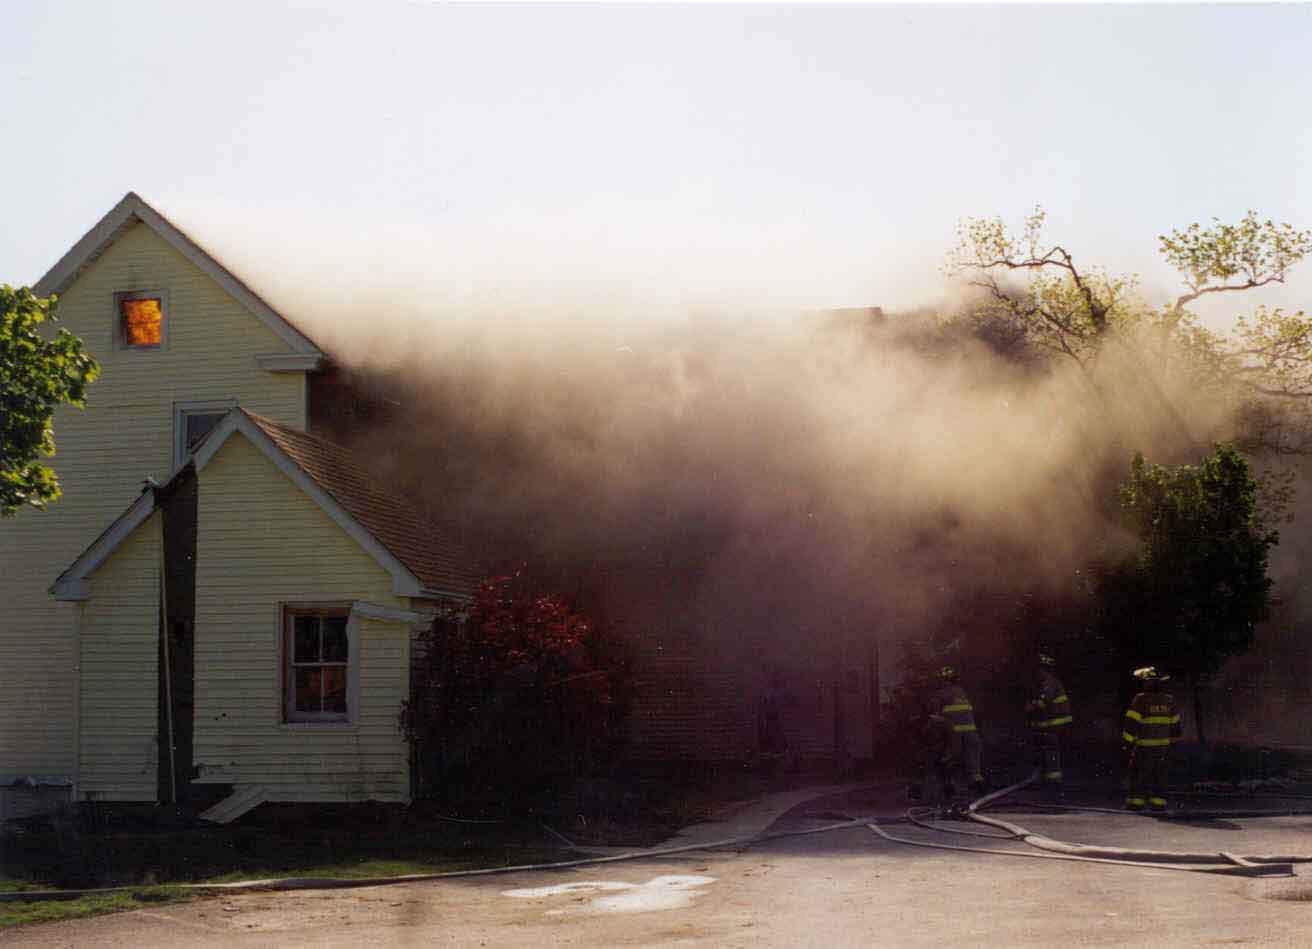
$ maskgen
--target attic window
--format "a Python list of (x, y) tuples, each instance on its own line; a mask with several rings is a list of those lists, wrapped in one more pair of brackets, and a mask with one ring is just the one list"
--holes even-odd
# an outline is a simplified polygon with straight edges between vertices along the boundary
[(167, 301), (163, 291), (142, 291), (115, 294), (115, 307), (117, 324), (116, 337), (119, 348), (153, 350), (162, 348), (166, 337), (166, 323)]
[(234, 398), (214, 401), (188, 402), (174, 403), (174, 449), (173, 462), (175, 467), (181, 465), (209, 433), (237, 403)]
[(285, 722), (348, 722), (348, 678), (351, 648), (348, 627), (349, 609), (317, 609), (288, 607), (285, 612), (285, 660), (284, 698)]

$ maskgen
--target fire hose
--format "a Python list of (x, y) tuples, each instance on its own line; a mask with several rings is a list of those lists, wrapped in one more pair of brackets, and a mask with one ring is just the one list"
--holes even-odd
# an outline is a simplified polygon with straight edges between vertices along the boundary
[[(357, 888), (497, 875), (519, 872), (566, 869), (674, 855), (699, 851), (724, 849), (777, 839), (804, 836), (863, 826), (865, 819), (852, 818), (818, 827), (760, 833), (707, 842), (626, 852), (621, 854), (591, 856), (561, 861), (396, 876), (342, 879), (334, 878), (290, 878), (222, 883), (175, 884), (178, 890), (211, 895), (228, 893)], [(117, 886), (78, 890), (17, 891), (0, 893), (0, 902), (23, 901), (68, 900), (82, 897), (139, 890), (140, 886)]]
[[(1293, 864), (1312, 863), (1312, 855), (1283, 856), (1269, 855), (1244, 856), (1223, 852), (1181, 852), (1097, 847), (1063, 841), (1037, 834), (1017, 824), (980, 814), (981, 809), (1037, 781), (1037, 770), (1027, 778), (971, 802), (960, 815), (968, 820), (998, 829), (1001, 833), (934, 826), (922, 816), (926, 808), (910, 808), (902, 818), (850, 818), (818, 827), (760, 833), (707, 842), (550, 862), (412, 875), (348, 879), (300, 878), (250, 881), (222, 884), (181, 884), (177, 889), (208, 894), (315, 889), (338, 889), (425, 882), (523, 872), (565, 869), (745, 846), (767, 841), (865, 827), (889, 842), (909, 846), (963, 852), (1191, 872), (1252, 876), (1294, 876)], [(948, 844), (902, 837), (889, 833), (884, 827), (904, 821), (932, 831), (1023, 843), (1042, 852)], [(83, 896), (132, 891), (140, 887), (122, 886), (80, 890), (0, 892), (0, 902), (69, 899)], [(1062, 807), (1066, 810), (1105, 811), (1098, 808)], [(1217, 815), (1242, 816), (1232, 812), (1211, 812)], [(1269, 810), (1253, 816), (1274, 816)]]
[(1226, 852), (1181, 852), (1102, 847), (1066, 842), (1035, 833), (1017, 824), (980, 814), (981, 809), (1035, 782), (1040, 774), (1037, 770), (1023, 780), (972, 802), (962, 814), (966, 819), (1002, 830), (1003, 834), (939, 827), (925, 821), (916, 808), (909, 809), (905, 817), (913, 824), (938, 832), (1019, 841), (1044, 853), (939, 843), (900, 837), (890, 834), (875, 821), (867, 822), (866, 826), (881, 837), (891, 842), (910, 846), (1042, 859), (1051, 859), (1219, 874), (1253, 876), (1294, 876), (1293, 864), (1312, 862), (1312, 855), (1265, 855), (1243, 856)]

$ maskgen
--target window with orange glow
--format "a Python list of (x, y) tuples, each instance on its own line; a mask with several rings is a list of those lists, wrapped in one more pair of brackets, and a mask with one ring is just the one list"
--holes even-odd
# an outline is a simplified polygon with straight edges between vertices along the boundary
[(160, 298), (154, 297), (145, 298), (121, 298), (119, 304), (123, 345), (131, 347), (157, 348), (162, 344), (163, 312)]
[(307, 608), (286, 607), (284, 611), (284, 722), (344, 722), (350, 719), (348, 707), (348, 672), (352, 660), (348, 628), (349, 608)]

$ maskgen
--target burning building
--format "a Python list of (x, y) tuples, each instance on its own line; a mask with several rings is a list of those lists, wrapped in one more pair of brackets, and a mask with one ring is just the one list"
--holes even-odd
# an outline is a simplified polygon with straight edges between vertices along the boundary
[[(61, 409), (56, 421), (63, 498), (47, 512), (28, 511), (4, 523), (0, 554), (7, 615), (0, 632), (9, 681), (0, 698), (0, 784), (8, 785), (5, 817), (59, 800), (174, 802), (231, 792), (212, 814), (225, 819), (263, 801), (407, 801), (412, 793), (409, 756), (397, 725), (415, 633), (440, 612), (461, 608), (489, 559), (507, 555), (505, 532), (480, 536), (475, 505), (453, 518), (440, 499), (448, 484), (373, 446), (403, 442), (415, 411), (355, 375), (206, 250), (135, 194), (128, 194), (37, 283), (39, 294), (59, 294), (61, 323), (86, 341), (103, 371), (85, 411)], [(634, 756), (744, 759), (755, 749), (759, 666), (698, 641), (696, 571), (610, 543), (589, 552), (592, 603), (635, 645)], [(844, 671), (823, 662), (802, 676), (796, 742), (817, 754), (833, 754), (833, 736), (856, 735), (868, 682), (864, 662)], [(557, 562), (576, 566), (586, 547), (576, 538)], [(389, 480), (414, 488), (412, 495), (382, 487)]]
[[(1106, 459), (1124, 465), (1128, 445), (1165, 445), (1173, 420), (1143, 412), (1129, 376), (1096, 411), (1065, 411), (1088, 401), (1088, 383), (1075, 372), (1031, 372), (979, 346), (946, 346), (931, 332), (912, 338), (875, 308), (787, 314), (759, 306), (685, 307), (647, 319), (618, 318), (633, 301), (447, 297), (415, 276), (348, 290), (329, 268), (312, 281), (242, 239), (213, 254), (132, 193), (69, 250), (36, 287), (61, 296), (60, 319), (103, 364), (85, 411), (61, 409), (56, 418), (61, 501), (0, 523), (0, 583), (8, 610), (0, 634), (9, 681), (0, 696), (0, 785), (19, 781), (81, 800), (170, 801), (196, 789), (236, 789), (235, 809), (263, 800), (408, 800), (412, 771), (397, 724), (415, 628), (465, 600), (479, 574), (523, 562), (625, 642), (633, 659), (629, 757), (648, 760), (748, 761), (764, 743), (806, 760), (867, 758), (878, 739), (881, 691), (893, 681), (901, 643), (935, 636), (962, 641), (967, 684), (1003, 675), (1035, 622), (1020, 609), (1026, 594), (1069, 593), (1107, 532)], [(988, 723), (1001, 717), (1007, 697), (973, 691)], [(1100, 719), (1082, 710), (1077, 729)]]

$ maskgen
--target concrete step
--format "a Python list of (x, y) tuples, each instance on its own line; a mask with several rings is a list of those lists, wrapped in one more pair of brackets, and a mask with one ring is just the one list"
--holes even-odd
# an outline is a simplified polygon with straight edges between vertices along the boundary
[(220, 824), (230, 823), (268, 800), (269, 789), (262, 785), (236, 785), (232, 794), (199, 815), (202, 820)]

